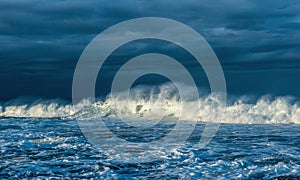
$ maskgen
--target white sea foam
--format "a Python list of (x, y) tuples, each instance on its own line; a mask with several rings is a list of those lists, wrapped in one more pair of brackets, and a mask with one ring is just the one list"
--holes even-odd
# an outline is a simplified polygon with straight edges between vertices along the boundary
[[(290, 98), (285, 97), (269, 98), (265, 97), (259, 98), (255, 103), (248, 103), (242, 99), (238, 99), (225, 107), (225, 112), (222, 111), (222, 107), (219, 102), (220, 94), (212, 94), (204, 96), (200, 96), (200, 99), (196, 102), (192, 100), (184, 102), (181, 101), (174, 90), (165, 85), (159, 87), (157, 92), (152, 91), (147, 95), (148, 91), (143, 88), (139, 88), (135, 89), (132, 98), (128, 100), (122, 98), (122, 94), (114, 97), (108, 96), (106, 100), (93, 102), (86, 99), (75, 105), (69, 104), (64, 101), (58, 100), (38, 100), (31, 103), (22, 103), (22, 98), (12, 101), (0, 104), (0, 117), (15, 117), (38, 118), (71, 118), (82, 119), (98, 117), (118, 117), (140, 119), (160, 119), (167, 116), (178, 117), (189, 120), (195, 121), (199, 120), (205, 122), (210, 121), (214, 121), (216, 117), (222, 117), (221, 123), (265, 124), (288, 124), (292, 123), (296, 124), (300, 124), (300, 109), (299, 104), (291, 101)], [(197, 102), (200, 106), (195, 106), (188, 112), (181, 114), (181, 110), (183, 106), (188, 106)]]

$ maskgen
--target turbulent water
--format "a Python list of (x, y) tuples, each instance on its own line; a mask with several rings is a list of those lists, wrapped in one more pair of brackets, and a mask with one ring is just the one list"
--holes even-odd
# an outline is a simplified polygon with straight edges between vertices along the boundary
[(230, 178), (263, 178), (267, 179), (277, 177), (300, 177), (300, 138), (299, 125), (270, 125), (262, 124), (258, 125), (234, 124), (222, 124), (217, 134), (210, 143), (205, 148), (199, 149), (191, 148), (188, 144), (177, 150), (175, 149), (165, 153), (160, 160), (152, 162), (139, 164), (116, 162), (107, 155), (97, 151), (85, 138), (81, 132), (75, 120), (49, 119), (8, 118), (4, 119), (0, 119), (0, 130), (1, 128), (0, 141), (1, 148), (0, 155), (0, 178), (16, 177), (20, 178), (35, 177), (51, 177), (90, 178), (94, 177), (113, 178), (128, 178), (132, 177), (143, 178), (213, 178), (219, 177)]
[[(200, 99), (196, 102), (182, 102), (176, 98), (170, 99), (161, 98), (151, 99), (143, 99), (145, 98), (126, 100), (109, 98), (103, 101), (92, 102), (88, 100), (84, 100), (76, 105), (69, 104), (61, 100), (37, 100), (28, 104), (29, 103), (23, 103), (24, 99), (18, 99), (7, 102), (0, 105), (0, 117), (45, 118), (84, 118), (108, 116), (115, 117), (116, 114), (128, 117), (143, 117), (153, 119), (160, 118), (163, 116), (178, 116), (193, 121), (199, 120), (205, 122), (209, 119), (211, 119), (212, 114), (221, 115), (224, 117), (220, 120), (223, 123), (262, 124), (300, 124), (300, 108), (298, 103), (292, 103), (290, 98), (283, 97), (271, 98), (263, 97), (259, 99), (254, 103), (245, 103), (241, 98), (223, 108), (218, 102), (218, 95), (210, 95)], [(187, 112), (185, 116), (180, 113), (180, 109), (184, 106), (188, 105), (191, 103), (195, 103), (198, 105), (189, 111), (197, 113), (191, 113)]]
[[(167, 89), (161, 88), (158, 93), (147, 96), (139, 91), (129, 101), (122, 99), (122, 96), (112, 97), (94, 102), (86, 100), (74, 105), (63, 100), (31, 100), (24, 98), (12, 100), (1, 104), (0, 109), (0, 143), (1, 147), (0, 154), (0, 178), (15, 177), (19, 178), (48, 177), (90, 178), (94, 177), (105, 178), (205, 178), (247, 178), (267, 179), (279, 177), (284, 178), (300, 178), (300, 108), (297, 102), (285, 97), (272, 98), (268, 97), (262, 97), (251, 103), (244, 98), (235, 99), (224, 107), (219, 102), (220, 95), (214, 94), (203, 96), (195, 102), (194, 100), (183, 102)], [(78, 124), (88, 122), (92, 119), (105, 119), (108, 123), (121, 116), (126, 119), (131, 119), (133, 123), (140, 120), (155, 121), (159, 119), (180, 117), (191, 122), (197, 120), (198, 134), (201, 135), (206, 122), (218, 121), (222, 123), (217, 133), (210, 143), (203, 148), (197, 148), (193, 145), (197, 143), (199, 139), (190, 137), (182, 147), (171, 149), (162, 146), (155, 151), (160, 154), (160, 158), (152, 162), (138, 163), (118, 162), (111, 156), (94, 147), (85, 137)], [(150, 133), (146, 129), (135, 132), (126, 128), (121, 131), (129, 136), (134, 135), (136, 143), (144, 139), (145, 134)], [(155, 138), (168, 127), (161, 125), (151, 129), (151, 133)], [(184, 106), (192, 107), (188, 112), (180, 113), (180, 109)], [(198, 106), (190, 106), (194, 102)], [(120, 126), (116, 123), (112, 128)]]

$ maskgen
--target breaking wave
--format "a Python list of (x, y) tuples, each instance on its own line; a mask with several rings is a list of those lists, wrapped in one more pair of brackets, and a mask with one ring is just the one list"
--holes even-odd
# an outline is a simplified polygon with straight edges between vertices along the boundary
[(166, 84), (158, 87), (154, 90), (148, 87), (139, 87), (132, 90), (131, 98), (128, 100), (124, 99), (121, 93), (116, 97), (109, 96), (104, 100), (98, 100), (95, 102), (85, 99), (74, 105), (66, 101), (58, 99), (50, 100), (38, 100), (30, 101), (26, 98), (20, 98), (0, 104), (0, 118), (36, 118), (40, 119), (45, 118), (59, 118), (84, 119), (102, 117), (118, 117), (122, 114), (122, 118), (159, 119), (170, 116), (175, 117), (180, 117), (187, 120), (207, 122), (208, 121), (213, 121), (214, 117), (222, 117), (221, 123), (261, 124), (300, 124), (300, 108), (298, 103), (293, 101), (287, 97), (279, 97), (275, 98), (265, 97), (258, 98), (255, 102), (250, 103), (243, 98), (238, 98), (227, 104), (223, 112), (219, 101), (221, 94), (211, 94), (201, 95), (197, 102), (200, 106), (192, 106), (191, 113), (185, 112), (183, 118), (180, 113), (182, 107), (191, 103), (196, 103), (193, 100), (184, 102), (181, 101), (176, 92), (176, 88)]

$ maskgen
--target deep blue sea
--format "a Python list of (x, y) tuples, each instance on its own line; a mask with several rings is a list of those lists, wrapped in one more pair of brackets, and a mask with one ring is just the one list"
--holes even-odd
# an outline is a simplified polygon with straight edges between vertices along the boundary
[(300, 1), (292, 0), (279, 1), (265, 0), (240, 1), (236, 0), (212, 2), (206, 1), (184, 0), (180, 1), (138, 0), (106, 1), (38, 0), (0, 0), (0, 179), (185, 179), (300, 179)]
[(275, 125), (265, 124), (221, 124), (218, 133), (213, 139), (205, 148), (197, 149), (191, 148), (187, 145), (179, 149), (168, 152), (159, 160), (153, 162), (141, 163), (127, 163), (117, 162), (97, 150), (86, 140), (79, 127), (76, 120), (37, 118), (1, 118), (0, 130), (1, 128), (0, 141), (1, 146), (0, 155), (0, 177), (4, 179), (12, 177), (21, 178), (107, 178), (119, 179), (128, 178), (135, 178), (194, 179), (198, 178), (209, 179), (221, 178), (226, 179), (268, 179), (278, 177), (289, 177), (300, 178), (300, 126), (295, 124), (289, 125), (279, 124)]
[[(0, 133), (0, 179), (14, 178), (53, 178), (86, 179), (93, 178), (128, 179), (132, 178), (181, 179), (245, 179), (300, 178), (300, 109), (297, 102), (285, 97), (272, 98), (268, 97), (262, 97), (253, 102), (248, 102), (242, 97), (226, 105), (224, 112), (219, 112), (218, 95), (210, 95), (200, 98), (197, 107), (190, 106), (189, 110), (194, 113), (185, 112), (183, 117), (188, 122), (197, 121), (198, 131), (193, 132), (183, 145), (176, 148), (170, 148), (168, 142), (157, 147), (150, 153), (159, 154), (159, 158), (144, 162), (122, 161), (122, 151), (115, 151), (113, 155), (108, 151), (102, 151), (101, 147), (95, 147), (90, 138), (85, 137), (87, 133), (96, 134), (103, 139), (98, 143), (106, 142), (106, 148), (114, 150), (122, 149), (115, 140), (107, 141), (112, 137), (103, 131), (95, 132), (97, 124), (82, 131), (82, 124), (87, 124), (92, 121), (105, 120), (107, 126), (123, 140), (134, 142), (138, 148), (141, 142), (148, 142), (157, 140), (172, 127), (172, 122), (159, 123), (150, 128), (153, 124), (148, 122), (156, 122), (162, 114), (164, 118), (171, 119), (178, 116), (180, 105), (189, 106), (189, 102), (181, 102), (170, 96), (161, 97), (164, 91), (152, 98), (135, 98), (125, 102), (121, 99), (113, 100), (109, 98), (104, 101), (91, 102), (85, 99), (80, 104), (73, 105), (61, 100), (38, 100), (28, 103), (19, 99), (1, 104)], [(193, 146), (198, 143), (206, 122), (220, 118), (220, 126), (215, 135), (205, 147)], [(126, 122), (143, 127), (138, 130), (115, 121), (117, 113), (122, 115)], [(147, 154), (136, 154), (138, 158)], [(112, 106), (117, 102), (118, 106)], [(182, 137), (179, 132), (178, 137)], [(176, 138), (173, 143), (177, 143)]]

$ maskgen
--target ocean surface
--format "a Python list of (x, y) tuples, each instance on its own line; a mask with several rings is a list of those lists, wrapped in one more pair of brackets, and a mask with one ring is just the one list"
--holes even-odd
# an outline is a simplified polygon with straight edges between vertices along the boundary
[[(186, 105), (191, 102), (182, 102), (177, 98), (166, 94), (162, 91), (157, 94), (146, 98), (136, 97), (125, 103), (122, 99), (107, 98), (103, 101), (91, 102), (85, 99), (80, 103), (73, 105), (61, 100), (36, 100), (29, 103), (28, 99), (22, 98), (2, 103), (0, 110), (0, 146), (0, 179), (6, 179), (11, 177), (22, 178), (127, 178), (137, 178), (194, 179), (198, 178), (209, 179), (221, 178), (226, 179), (247, 179), (300, 178), (300, 108), (297, 102), (285, 97), (272, 98), (268, 97), (259, 98), (253, 102), (247, 102), (244, 97), (234, 100), (226, 106), (224, 112), (219, 112), (218, 95), (208, 95), (198, 100), (197, 113), (192, 114), (186, 113), (183, 118), (189, 121), (197, 121), (198, 130), (180, 147), (172, 149), (162, 146), (153, 153), (160, 153), (160, 158), (153, 161), (139, 163), (118, 161), (108, 153), (94, 146), (85, 136), (81, 129), (80, 124), (87, 123), (91, 120), (105, 120), (112, 129), (118, 127), (116, 131), (122, 131), (124, 139), (134, 142), (139, 146), (139, 142), (146, 141), (144, 136), (151, 136), (158, 139), (162, 132), (167, 132), (173, 125), (158, 124), (149, 131), (147, 127), (135, 132), (131, 127), (125, 127), (115, 122), (116, 114), (121, 113), (125, 119), (131, 119), (130, 124), (140, 120), (153, 121), (166, 117), (173, 118), (178, 116), (177, 112), (181, 105)], [(199, 140), (206, 122), (210, 121), (211, 117), (221, 117), (220, 126), (216, 134), (205, 147), (194, 146)], [(110, 145), (114, 147), (114, 140)]]

